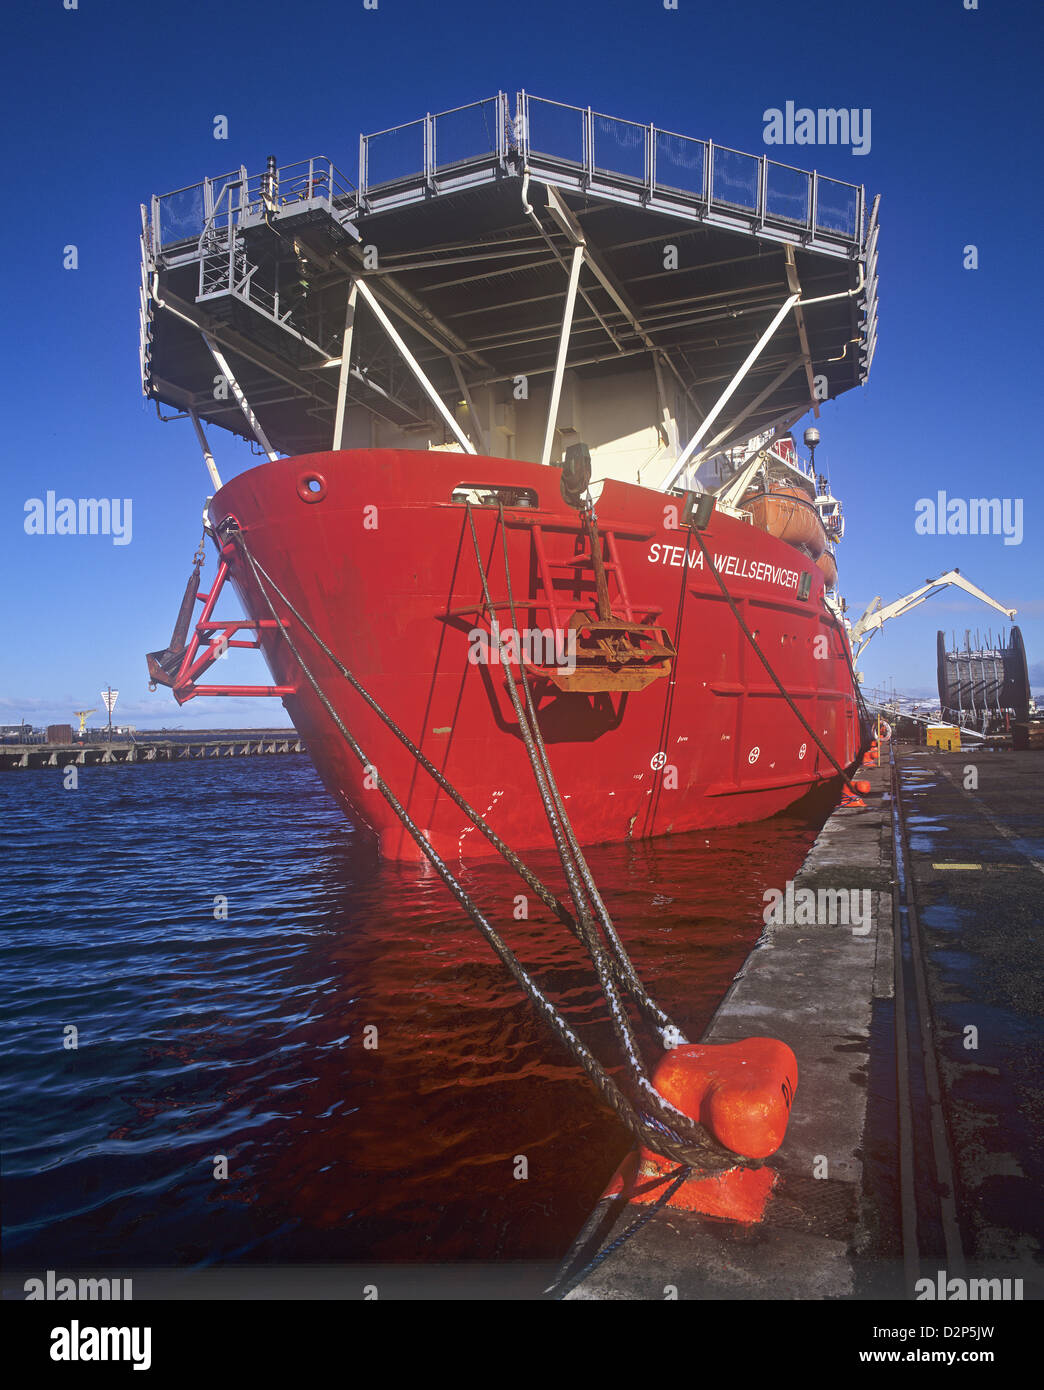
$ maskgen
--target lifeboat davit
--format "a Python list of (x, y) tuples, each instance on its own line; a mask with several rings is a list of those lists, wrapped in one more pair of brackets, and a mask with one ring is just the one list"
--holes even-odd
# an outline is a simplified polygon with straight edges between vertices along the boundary
[(754, 524), (771, 535), (803, 549), (817, 562), (826, 551), (827, 540), (824, 526), (817, 510), (805, 492), (798, 487), (771, 483), (769, 490), (750, 494), (743, 500), (742, 507), (751, 513)]
[(834, 556), (829, 550), (825, 550), (816, 563), (823, 573), (826, 588), (832, 589), (836, 586), (838, 575), (837, 565)]

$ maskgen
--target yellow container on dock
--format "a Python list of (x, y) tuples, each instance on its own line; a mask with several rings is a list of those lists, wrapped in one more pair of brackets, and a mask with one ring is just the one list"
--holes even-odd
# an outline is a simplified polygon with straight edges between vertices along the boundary
[(927, 726), (927, 746), (942, 751), (961, 751), (960, 729), (954, 726), (938, 724)]

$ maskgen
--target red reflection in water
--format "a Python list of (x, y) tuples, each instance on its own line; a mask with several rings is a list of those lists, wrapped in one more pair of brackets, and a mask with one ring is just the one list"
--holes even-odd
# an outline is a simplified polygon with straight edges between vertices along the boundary
[[(350, 914), (332, 924), (318, 978), (325, 979), (319, 997), (299, 1005), (312, 1016), (296, 1023), (280, 1084), (272, 1086), (273, 1127), (255, 1157), (249, 1196), (260, 1256), (349, 1260), (497, 1261), (556, 1258), (566, 1249), (629, 1143), (627, 1132), (597, 1101), (584, 1075), (542, 1025), (488, 947), (436, 879), (385, 867), (351, 890)], [(699, 1038), (762, 928), (763, 892), (794, 877), (822, 822), (782, 817), (757, 825), (590, 851), (589, 862), (618, 930), (648, 989), (692, 1040)], [(595, 1054), (614, 1069), (617, 1055), (604, 1004), (581, 946), (532, 899), (529, 920), (514, 921), (515, 899), (525, 888), (507, 869), (488, 864), (465, 875), (465, 884)], [(561, 883), (553, 860), (533, 858), (534, 867), (556, 887)], [(277, 1248), (260, 1232), (293, 1229), (290, 1245)], [(643, 1032), (649, 1062), (659, 1055), (657, 1040)], [(317, 976), (314, 950), (306, 965), (313, 989)], [(364, 1046), (367, 1027), (376, 1027), (376, 1048)], [(526, 1158), (527, 1178), (514, 1177), (519, 1156)]]

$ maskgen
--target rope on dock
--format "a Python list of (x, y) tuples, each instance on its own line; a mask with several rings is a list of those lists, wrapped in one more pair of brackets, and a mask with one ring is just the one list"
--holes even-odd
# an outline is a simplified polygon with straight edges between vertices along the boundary
[[(674, 1172), (662, 1175), (660, 1180), (669, 1184), (654, 1204), (647, 1206), (639, 1216), (615, 1238), (603, 1246), (580, 1269), (575, 1266), (606, 1224), (607, 1211), (596, 1209), (568, 1252), (554, 1280), (544, 1295), (560, 1301), (610, 1256), (640, 1231), (655, 1215), (666, 1207), (673, 1196), (692, 1174), (692, 1169), (682, 1166)], [(720, 589), (742, 630), (778, 689), (799, 720), (846, 785), (850, 786), (847, 775), (811, 727), (778, 677), (753, 636), (713, 562), (697, 527), (689, 530), (700, 546), (707, 566), (715, 576)], [(869, 715), (857, 681), (846, 638), (838, 621), (834, 618), (852, 679), (865, 738)], [(622, 1194), (610, 1200), (609, 1208), (623, 1200)], [(512, 607), (513, 626), (517, 628)], [(683, 582), (682, 601), (686, 590)]]

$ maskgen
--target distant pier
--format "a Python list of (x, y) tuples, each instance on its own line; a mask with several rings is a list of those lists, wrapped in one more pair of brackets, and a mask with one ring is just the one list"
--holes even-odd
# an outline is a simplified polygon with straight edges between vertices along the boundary
[(303, 754), (306, 750), (300, 737), (293, 729), (285, 732), (245, 731), (222, 735), (210, 733), (198, 738), (120, 738), (109, 741), (54, 743), (7, 743), (0, 745), (0, 770), (79, 767), (254, 756)]

